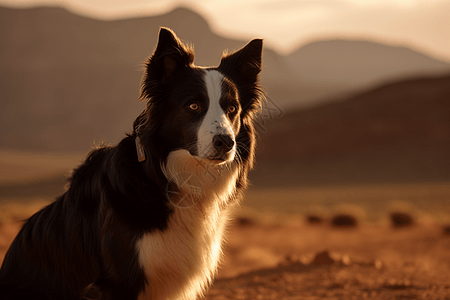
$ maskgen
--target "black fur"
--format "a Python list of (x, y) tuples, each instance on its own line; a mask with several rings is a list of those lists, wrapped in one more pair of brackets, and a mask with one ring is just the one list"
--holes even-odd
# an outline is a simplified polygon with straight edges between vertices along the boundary
[[(193, 65), (194, 54), (192, 50), (183, 45), (171, 31), (163, 28), (160, 32), (158, 45), (148, 62), (142, 82), (141, 96), (147, 103), (146, 110), (135, 120), (133, 133), (126, 137), (116, 146), (96, 149), (91, 152), (84, 163), (72, 173), (68, 190), (54, 202), (28, 219), (6, 254), (0, 273), (0, 299), (70, 300), (75, 299), (136, 299), (145, 287), (147, 280), (139, 263), (135, 248), (137, 240), (145, 233), (157, 230), (164, 232), (172, 210), (165, 193), (168, 183), (160, 168), (170, 151), (186, 147), (195, 155), (196, 149), (191, 145), (197, 120), (180, 112), (180, 107), (192, 98), (207, 101), (204, 87), (201, 80), (204, 70)], [(223, 58), (218, 70), (225, 75), (236, 89), (242, 109), (239, 115), (240, 130), (236, 138), (240, 175), (236, 183), (238, 195), (247, 184), (247, 173), (253, 164), (255, 141), (252, 117), (260, 102), (261, 93), (257, 86), (258, 74), (260, 70), (262, 45), (260, 40), (255, 40), (242, 50)], [(140, 163), (137, 158), (135, 140), (138, 135), (145, 150), (146, 160)]]

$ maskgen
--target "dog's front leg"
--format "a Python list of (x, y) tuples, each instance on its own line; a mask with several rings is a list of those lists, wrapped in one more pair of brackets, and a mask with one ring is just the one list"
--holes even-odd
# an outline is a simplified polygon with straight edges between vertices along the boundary
[(138, 299), (138, 295), (144, 290), (146, 282), (144, 271), (140, 268), (136, 249), (137, 231), (123, 223), (117, 220), (116, 216), (111, 211), (107, 211), (101, 231), (100, 245), (101, 251), (100, 273), (96, 280), (85, 288), (82, 295), (82, 299), (103, 300), (134, 300)]
[(101, 295), (103, 294), (99, 287), (93, 283), (89, 285), (82, 291), (81, 298), (83, 300), (92, 300), (103, 299), (105, 298)]
[(105, 269), (94, 283), (89, 284), (81, 293), (81, 299), (86, 300), (137, 300), (139, 295), (145, 286), (145, 280), (138, 270), (137, 272), (124, 272), (120, 274), (116, 272), (111, 272), (111, 265), (109, 271)]
[(131, 287), (127, 287), (121, 282), (115, 282), (108, 279), (100, 279), (95, 282), (89, 285), (83, 290), (81, 299), (84, 300), (125, 300), (123, 299), (138, 300), (138, 294), (135, 289)]

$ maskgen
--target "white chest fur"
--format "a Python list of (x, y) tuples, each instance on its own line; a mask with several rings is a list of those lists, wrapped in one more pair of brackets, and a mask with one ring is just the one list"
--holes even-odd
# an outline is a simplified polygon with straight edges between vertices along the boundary
[[(163, 231), (157, 231), (144, 235), (137, 243), (140, 264), (144, 269), (150, 283), (145, 292), (140, 296), (139, 300), (193, 300), (203, 293), (215, 274), (221, 255), (221, 247), (224, 229), (227, 221), (230, 208), (227, 202), (231, 195), (235, 190), (235, 185), (238, 174), (238, 169), (233, 163), (224, 169), (219, 169), (200, 163), (185, 150), (178, 150), (170, 154), (166, 165), (163, 169), (168, 179), (177, 174), (189, 172), (201, 181), (201, 195), (196, 203), (189, 207), (181, 207), (173, 205), (174, 211), (169, 220), (167, 229)], [(187, 193), (190, 191), (181, 191)]]

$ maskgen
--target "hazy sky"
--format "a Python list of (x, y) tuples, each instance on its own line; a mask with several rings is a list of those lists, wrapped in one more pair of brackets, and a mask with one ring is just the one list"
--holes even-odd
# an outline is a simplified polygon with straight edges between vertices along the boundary
[(160, 14), (180, 5), (189, 6), (207, 18), (214, 31), (223, 35), (245, 38), (260, 37), (265, 38), (266, 44), (282, 52), (286, 53), (301, 45), (318, 39), (341, 38), (361, 38), (390, 44), (407, 46), (444, 60), (450, 61), (450, 0), (245, 0), (194, 0), (188, 1), (164, 0), (0, 0), (0, 5), (4, 4), (17, 7), (23, 7), (41, 4), (63, 5), (75, 12), (102, 19), (110, 19)]

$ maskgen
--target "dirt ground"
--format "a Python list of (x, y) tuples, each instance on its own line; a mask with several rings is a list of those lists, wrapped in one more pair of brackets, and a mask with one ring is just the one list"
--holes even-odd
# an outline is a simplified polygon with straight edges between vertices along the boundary
[[(448, 205), (450, 186), (447, 182), (436, 184), (420, 184), (318, 187), (295, 189), (272, 189), (248, 190), (243, 207), (235, 213), (239, 218), (229, 228), (222, 266), (214, 284), (206, 296), (206, 300), (233, 299), (445, 299), (450, 299), (450, 227), (445, 231), (445, 224), (450, 225)], [(81, 161), (84, 155), (59, 155), (52, 153), (32, 153), (0, 149), (0, 263), (20, 228), (21, 222), (45, 205), (61, 192), (68, 172)], [(415, 220), (416, 225), (397, 229), (392, 228), (387, 214), (393, 210), (399, 210), (409, 213)], [(359, 226), (348, 228), (335, 228), (330, 225), (330, 218), (337, 213), (351, 213), (358, 221)], [(306, 222), (304, 216), (309, 213), (319, 214), (324, 222), (312, 224)], [(402, 202), (394, 205), (397, 200), (407, 201), (408, 205)]]
[(250, 224), (233, 226), (230, 231), (224, 262), (214, 285), (208, 294), (207, 299), (389, 299), (450, 299), (450, 237), (439, 224), (417, 225), (400, 229), (367, 225), (354, 228), (333, 228), (327, 224), (315, 225), (300, 224), (279, 226)]
[[(233, 299), (409, 299), (450, 299), (450, 235), (441, 224), (418, 224), (405, 228), (395, 229), (388, 226), (364, 225), (348, 228), (336, 228), (325, 222), (314, 224), (303, 222), (279, 225), (267, 224), (259, 224), (247, 219), (241, 220), (229, 227), (227, 244), (224, 250), (225, 256), (216, 281), (206, 296), (206, 300)], [(0, 233), (0, 261), (20, 227), (20, 221), (38, 207), (27, 206), (27, 210), (5, 207), (9, 211), (20, 211), (20, 213), (9, 213), (1, 218)]]

